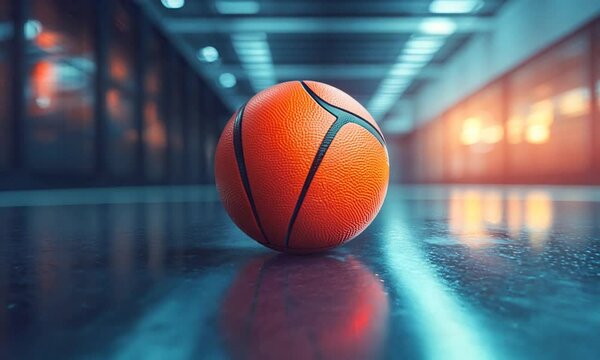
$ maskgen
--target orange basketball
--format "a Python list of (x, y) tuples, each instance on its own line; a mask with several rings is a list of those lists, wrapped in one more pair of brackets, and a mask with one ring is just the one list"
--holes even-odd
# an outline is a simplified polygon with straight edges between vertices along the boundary
[(279, 251), (299, 253), (317, 252), (335, 247), (357, 236), (370, 224), (380, 209), (386, 194), (389, 174), (389, 162), (384, 138), (379, 128), (366, 109), (346, 93), (329, 85), (312, 81), (294, 81), (279, 84), (258, 93), (236, 112), (226, 125), (216, 149), (215, 170), (217, 188), (226, 211), (242, 231), (263, 245)]

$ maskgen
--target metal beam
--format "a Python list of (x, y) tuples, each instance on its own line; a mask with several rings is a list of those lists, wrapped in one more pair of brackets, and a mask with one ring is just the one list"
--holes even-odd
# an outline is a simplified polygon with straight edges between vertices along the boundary
[(489, 31), (493, 25), (493, 20), (488, 18), (468, 16), (460, 17), (424, 17), (402, 16), (400, 17), (356, 17), (338, 18), (316, 17), (248, 17), (214, 18), (200, 17), (168, 18), (164, 20), (165, 28), (172, 33), (194, 34), (199, 33), (242, 33), (255, 32), (278, 33), (369, 33), (412, 33), (418, 31), (423, 20), (435, 18), (451, 19), (457, 24), (456, 32), (461, 33), (480, 32)]
[[(302, 79), (308, 78), (317, 79), (340, 79), (344, 80), (349, 79), (382, 79), (386, 77), (390, 69), (391, 64), (371, 64), (335, 65), (318, 65), (296, 64), (275, 64), (274, 70), (277, 80)], [(240, 78), (246, 78), (247, 72), (239, 66), (229, 65), (223, 65), (218, 68), (219, 72), (229, 72)], [(438, 76), (440, 72), (439, 68), (435, 66), (427, 66), (416, 76), (419, 78), (433, 78)]]

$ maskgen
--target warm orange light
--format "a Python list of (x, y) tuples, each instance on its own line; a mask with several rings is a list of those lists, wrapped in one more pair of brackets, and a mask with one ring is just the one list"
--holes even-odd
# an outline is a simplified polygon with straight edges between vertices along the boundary
[(482, 193), (476, 190), (463, 192), (457, 190), (452, 192), (449, 207), (449, 230), (457, 237), (460, 242), (469, 247), (476, 248), (489, 245), (489, 241), (486, 241), (487, 233), (485, 227), (482, 197)]
[(523, 134), (524, 122), (522, 118), (518, 116), (512, 116), (507, 122), (507, 134), (508, 142), (512, 144), (516, 144), (521, 143)]
[(123, 81), (127, 78), (128, 74), (128, 70), (126, 65), (123, 59), (119, 56), (114, 56), (112, 59), (110, 69), (111, 74), (114, 79), (118, 81)]
[(529, 143), (536, 144), (542, 144), (548, 142), (550, 135), (550, 130), (548, 126), (541, 124), (533, 125), (528, 126), (526, 133), (526, 138)]
[(52, 100), (56, 92), (57, 73), (55, 64), (48, 61), (40, 61), (33, 66), (32, 71), (32, 87), (33, 97), (35, 100), (36, 112), (48, 112), (53, 102)]
[(500, 192), (496, 191), (490, 191), (485, 194), (483, 199), (483, 203), (484, 219), (486, 223), (496, 225), (500, 225), (502, 221), (503, 213), (502, 201)]
[(35, 39), (35, 43), (41, 48), (42, 48), (46, 50), (52, 49), (58, 46), (60, 42), (60, 37), (58, 33), (47, 31), (42, 31)]
[(147, 103), (144, 110), (145, 116), (145, 125), (144, 140), (148, 145), (150, 147), (154, 149), (162, 149), (166, 147), (166, 141), (167, 143), (165, 125), (159, 121), (158, 110), (156, 104), (152, 103)]
[(584, 115), (588, 112), (589, 100), (589, 92), (584, 88), (578, 88), (566, 92), (559, 98), (558, 103), (558, 108), (561, 115), (572, 117)]
[(486, 127), (482, 130), (480, 135), (481, 141), (487, 144), (495, 144), (501, 141), (504, 133), (503, 129), (501, 125), (491, 125)]
[(548, 99), (540, 101), (531, 105), (530, 112), (527, 121), (529, 125), (544, 125), (549, 126), (553, 123), (554, 119), (553, 109), (553, 105), (552, 101)]
[(518, 239), (521, 234), (523, 223), (522, 205), (522, 201), (521, 197), (517, 194), (512, 192), (508, 195), (507, 202), (507, 225), (510, 237), (514, 239)]
[(482, 129), (482, 124), (480, 118), (472, 117), (467, 119), (463, 122), (461, 134), (461, 143), (465, 145), (472, 145), (477, 143), (480, 141)]
[(551, 126), (554, 120), (554, 106), (551, 100), (543, 100), (531, 105), (529, 115), (527, 118), (526, 124), (525, 137), (526, 141), (532, 144), (542, 144), (549, 141), (551, 134)]
[(112, 122), (117, 123), (125, 124), (130, 121), (128, 108), (127, 103), (122, 97), (121, 92), (117, 89), (114, 88), (107, 91), (106, 96), (106, 102), (108, 111)]
[(548, 234), (553, 222), (553, 213), (552, 200), (547, 192), (536, 191), (527, 195), (526, 200), (526, 225), (530, 234), (530, 239), (533, 247), (542, 247), (548, 238)]

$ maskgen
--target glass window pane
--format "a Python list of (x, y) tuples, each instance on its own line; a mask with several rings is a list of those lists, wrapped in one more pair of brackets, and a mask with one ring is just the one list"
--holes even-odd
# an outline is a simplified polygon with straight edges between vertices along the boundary
[(424, 180), (428, 182), (438, 182), (442, 180), (444, 175), (444, 124), (442, 119), (434, 119), (433, 121), (425, 126), (425, 138), (422, 140), (424, 144), (424, 161), (422, 165), (424, 172)]
[(465, 108), (464, 104), (459, 104), (451, 110), (444, 117), (446, 133), (446, 147), (448, 162), (446, 165), (447, 176), (450, 181), (457, 181), (464, 180), (466, 175), (466, 147), (462, 144), (461, 139), (463, 124), (465, 117)]
[(466, 101), (464, 113), (459, 135), (461, 144), (465, 147), (465, 164), (466, 178), (471, 181), (492, 180), (499, 181), (503, 173), (503, 149), (504, 127), (502, 116), (502, 88), (499, 82), (483, 89)]
[(10, 8), (11, 0), (0, 0), (0, 171), (7, 169), (10, 163), (11, 133), (11, 110), (10, 106), (12, 101), (10, 87), (10, 77), (11, 71), (9, 67), (10, 63), (10, 48), (13, 31), (13, 25), (10, 18), (11, 10)]
[(115, 0), (111, 20), (110, 36), (108, 58), (108, 70), (109, 83), (106, 95), (106, 103), (108, 123), (108, 138), (107, 145), (109, 169), (112, 174), (119, 176), (131, 176), (135, 170), (135, 147), (138, 139), (135, 125), (134, 110), (134, 51), (135, 47), (134, 30), (134, 20), (130, 8), (124, 5), (126, 3)]
[(166, 161), (167, 137), (165, 120), (164, 99), (165, 93), (163, 84), (164, 72), (166, 67), (165, 58), (162, 54), (166, 49), (166, 45), (162, 38), (153, 30), (149, 36), (149, 41), (147, 49), (148, 53), (146, 57), (147, 65), (144, 87), (145, 94), (144, 115), (144, 140), (146, 152), (145, 155), (145, 163), (146, 175), (149, 180), (156, 182), (164, 180), (166, 175)]
[(509, 79), (510, 84), (509, 91), (510, 97), (508, 122), (506, 127), (509, 150), (509, 171), (518, 177), (547, 176), (560, 180), (569, 175), (582, 175), (590, 169), (591, 162), (590, 141), (590, 94), (588, 85), (589, 77), (586, 64), (587, 40), (586, 36), (578, 36), (547, 53), (515, 72)]
[(94, 1), (44, 0), (32, 0), (31, 5), (31, 13), (25, 27), (27, 43), (28, 69), (26, 95), (26, 112), (29, 126), (27, 147), (28, 163), (32, 170), (40, 172), (58, 172), (89, 173), (93, 169), (94, 99), (93, 87), (95, 68), (93, 48)]

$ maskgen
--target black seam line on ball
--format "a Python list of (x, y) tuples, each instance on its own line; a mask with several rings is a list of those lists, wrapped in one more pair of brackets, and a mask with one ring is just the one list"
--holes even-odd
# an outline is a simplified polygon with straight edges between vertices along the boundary
[(314, 177), (330, 145), (341, 128), (348, 123), (346, 120), (338, 118), (330, 127), (321, 143), (309, 170), (309, 172), (306, 178), (292, 214), (288, 228), (285, 241), (285, 249), (289, 249), (289, 243), (294, 224), (299, 213), (301, 207)]
[(238, 113), (234, 122), (233, 137), (235, 154), (239, 172), (253, 215), (261, 233), (266, 242), (270, 244), (265, 232), (260, 221), (254, 200), (252, 194), (248, 176), (244, 156), (242, 140), (242, 122), (244, 110), (246, 105), (244, 104), (238, 111)]
[(328, 103), (322, 99), (315, 93), (310, 88), (306, 83), (300, 81), (301, 85), (310, 96), (324, 109), (336, 117), (336, 119), (327, 132), (316, 154), (304, 183), (292, 214), (286, 235), (285, 242), (285, 249), (288, 250), (292, 231), (296, 220), (312, 181), (328, 149), (336, 135), (343, 126), (349, 123), (354, 123), (364, 128), (368, 131), (385, 147), (385, 141), (382, 134), (370, 123), (357, 115), (335, 106)]
[(385, 140), (382, 134), (375, 126), (365, 119), (353, 113), (341, 108), (327, 102), (321, 98), (303, 81), (300, 82), (307, 93), (325, 110), (333, 115), (338, 119), (343, 119), (347, 122), (356, 124), (362, 127), (371, 133), (383, 145), (385, 145)]

